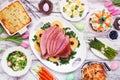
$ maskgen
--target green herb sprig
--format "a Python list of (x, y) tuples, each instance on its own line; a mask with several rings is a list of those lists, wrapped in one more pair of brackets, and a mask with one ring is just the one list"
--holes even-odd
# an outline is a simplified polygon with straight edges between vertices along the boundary
[(51, 23), (49, 22), (46, 23), (40, 28), (44, 30), (50, 27), (51, 25)]

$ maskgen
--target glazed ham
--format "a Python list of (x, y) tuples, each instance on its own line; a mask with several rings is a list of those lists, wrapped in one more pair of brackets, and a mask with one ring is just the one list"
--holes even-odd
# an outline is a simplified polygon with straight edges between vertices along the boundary
[(41, 49), (41, 57), (44, 59), (48, 59), (50, 57), (55, 57), (68, 58), (72, 51), (70, 47), (70, 42), (69, 37), (65, 35), (64, 30), (55, 25), (56, 26), (53, 26), (45, 30), (45, 31), (41, 37), (40, 45)]
[(47, 46), (46, 48), (47, 44), (47, 39), (48, 41), (49, 37), (52, 33), (57, 27), (51, 27), (45, 30), (45, 31), (41, 37), (40, 47), (41, 49), (41, 56), (44, 56), (42, 57), (47, 58), (48, 57), (47, 52)]

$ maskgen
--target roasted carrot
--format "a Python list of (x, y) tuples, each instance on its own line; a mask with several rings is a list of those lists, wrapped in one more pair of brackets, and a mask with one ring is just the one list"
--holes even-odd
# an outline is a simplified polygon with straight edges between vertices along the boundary
[(105, 12), (103, 9), (102, 14), (103, 17), (105, 13)]
[(45, 75), (44, 76), (40, 70), (38, 73), (38, 75), (39, 75), (41, 79), (46, 80), (50, 80), (46, 78)]
[(112, 16), (110, 15), (112, 14), (110, 14), (106, 16), (106, 19)]
[(98, 20), (94, 20), (96, 21), (94, 22), (99, 24), (100, 22)]
[(100, 26), (97, 31), (99, 32), (103, 30), (103, 27)]
[(100, 18), (99, 14), (96, 14), (95, 12), (96, 17)]
[(106, 25), (106, 27), (110, 27), (112, 25), (109, 23), (105, 23)]
[(48, 80), (52, 80), (51, 76), (47, 74), (46, 73), (45, 71), (41, 71), (41, 75), (42, 73)]
[(45, 74), (49, 76), (49, 78), (53, 80), (54, 78), (52, 74), (44, 67), (42, 67), (42, 71), (46, 73)]
[(44, 80), (41, 78), (39, 78), (39, 80)]
[(40, 74), (45, 76), (48, 80), (56, 80), (54, 77), (45, 67), (41, 66), (36, 66), (41, 70), (38, 71), (39, 75), (40, 75)]

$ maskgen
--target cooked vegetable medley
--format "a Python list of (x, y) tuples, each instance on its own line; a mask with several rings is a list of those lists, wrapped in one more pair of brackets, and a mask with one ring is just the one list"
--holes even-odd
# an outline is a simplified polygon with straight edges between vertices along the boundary
[(25, 68), (25, 67), (27, 63), (27, 59), (25, 55), (23, 55), (25, 54), (19, 51), (15, 51), (11, 53), (10, 53), (8, 57), (7, 58), (7, 63), (10, 68), (15, 71), (19, 71)]

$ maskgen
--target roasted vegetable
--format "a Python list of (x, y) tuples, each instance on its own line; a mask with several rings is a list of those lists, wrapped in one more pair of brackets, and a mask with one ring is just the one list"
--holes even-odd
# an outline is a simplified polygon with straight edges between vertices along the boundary
[(114, 59), (117, 54), (118, 54), (117, 51), (110, 47), (106, 45), (97, 39), (95, 37), (93, 41), (92, 39), (89, 44), (91, 48), (93, 48), (99, 51), (110, 60)]
[(44, 67), (40, 65), (39, 65), (34, 69), (32, 70), (36, 72), (39, 79), (40, 80), (56, 80), (54, 76)]

